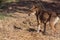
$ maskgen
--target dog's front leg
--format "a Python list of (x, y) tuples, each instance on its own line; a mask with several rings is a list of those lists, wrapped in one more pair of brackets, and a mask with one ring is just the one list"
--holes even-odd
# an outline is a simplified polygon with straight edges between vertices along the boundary
[(39, 33), (41, 29), (40, 26), (41, 28), (41, 22), (39, 16), (40, 15), (36, 15), (37, 23), (37, 33)]

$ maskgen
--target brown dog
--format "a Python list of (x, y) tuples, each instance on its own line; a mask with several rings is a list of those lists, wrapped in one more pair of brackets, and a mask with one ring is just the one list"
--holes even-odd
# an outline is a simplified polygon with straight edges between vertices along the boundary
[(46, 25), (49, 21), (50, 27), (54, 30), (52, 31), (56, 32), (56, 30), (55, 26), (59, 19), (59, 18), (56, 12), (50, 11), (42, 10), (42, 8), (33, 6), (33, 8), (31, 10), (34, 12), (30, 14), (34, 15), (35, 14), (36, 15), (37, 23), (37, 33), (38, 31), (38, 34), (41, 29), (40, 26), (41, 28), (41, 23), (45, 24), (44, 25), (44, 29), (43, 33), (45, 34), (46, 29)]

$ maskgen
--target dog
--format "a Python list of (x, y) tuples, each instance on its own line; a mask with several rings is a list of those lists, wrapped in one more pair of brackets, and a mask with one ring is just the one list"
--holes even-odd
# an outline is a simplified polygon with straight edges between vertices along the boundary
[(56, 31), (55, 25), (57, 24), (57, 23), (59, 19), (59, 14), (55, 12), (46, 10), (44, 10), (40, 7), (33, 6), (33, 8), (31, 10), (34, 12), (30, 14), (33, 15), (35, 15), (37, 20), (37, 33), (38, 31), (38, 34), (41, 29), (41, 25), (43, 22), (44, 25), (44, 27), (43, 34), (47, 33), (46, 32), (46, 25), (48, 22), (50, 26), (55, 33)]

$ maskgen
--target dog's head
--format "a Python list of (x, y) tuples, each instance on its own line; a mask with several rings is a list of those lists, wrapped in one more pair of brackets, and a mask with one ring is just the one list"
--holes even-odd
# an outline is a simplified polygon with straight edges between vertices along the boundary
[(31, 10), (31, 14), (30, 12), (29, 15), (34, 15), (39, 11), (39, 7), (36, 7), (34, 4), (33, 7), (29, 10)]

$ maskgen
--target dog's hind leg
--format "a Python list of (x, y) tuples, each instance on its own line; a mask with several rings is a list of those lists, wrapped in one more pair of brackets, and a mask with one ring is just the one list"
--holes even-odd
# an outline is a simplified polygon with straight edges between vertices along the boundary
[(52, 17), (52, 19), (50, 21), (50, 25), (54, 32), (57, 32), (55, 26), (59, 19), (59, 17), (54, 17), (56, 18)]

